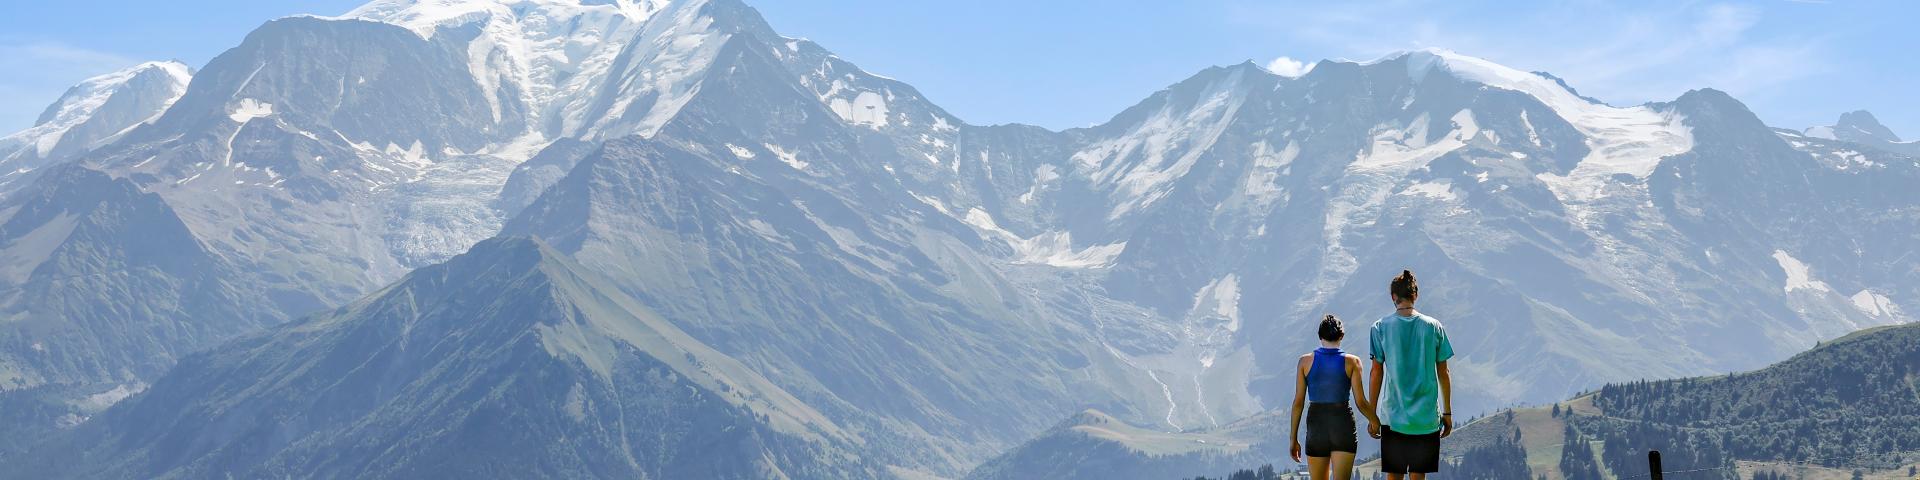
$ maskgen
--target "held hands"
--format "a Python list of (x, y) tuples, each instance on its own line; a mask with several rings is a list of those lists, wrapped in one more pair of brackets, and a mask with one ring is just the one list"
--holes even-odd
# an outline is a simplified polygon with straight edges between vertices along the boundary
[(1302, 461), (1302, 448), (1298, 440), (1292, 440), (1290, 448), (1290, 456), (1295, 463), (1298, 463)]
[(1378, 439), (1382, 437), (1380, 427), (1377, 423), (1369, 423), (1367, 427), (1368, 434), (1371, 438)]

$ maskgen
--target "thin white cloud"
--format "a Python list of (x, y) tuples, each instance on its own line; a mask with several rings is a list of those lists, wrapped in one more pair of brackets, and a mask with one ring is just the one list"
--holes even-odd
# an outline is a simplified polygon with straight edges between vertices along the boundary
[(1265, 67), (1268, 71), (1282, 76), (1291, 77), (1299, 77), (1311, 71), (1315, 64), (1301, 61), (1285, 56), (1280, 56), (1269, 62)]
[(59, 42), (43, 41), (35, 41), (17, 44), (0, 44), (0, 61), (9, 64), (24, 62), (55, 68), (94, 68), (122, 66), (134, 61), (129, 58), (121, 55), (78, 47)]
[(1609, 2), (1553, 2), (1549, 4), (1488, 6), (1436, 0), (1401, 0), (1377, 3), (1276, 4), (1246, 0), (1233, 10), (1234, 22), (1251, 22), (1277, 31), (1291, 51), (1318, 51), (1331, 58), (1369, 59), (1401, 50), (1441, 47), (1527, 70), (1546, 70), (1570, 82), (1584, 94), (1622, 105), (1669, 100), (1690, 89), (1711, 87), (1725, 90), (1743, 98), (1777, 93), (1795, 82), (1826, 70), (1827, 45), (1820, 39), (1755, 33), (1767, 13), (1761, 6), (1729, 3), (1661, 2), (1632, 6)]
[(56, 100), (67, 88), (89, 77), (118, 70), (139, 63), (136, 59), (112, 53), (88, 49), (59, 42), (43, 41), (29, 41), (13, 43), (0, 43), (0, 71), (9, 72), (0, 78), (0, 105), (7, 106), (0, 110), (0, 136), (29, 127), (44, 107)]

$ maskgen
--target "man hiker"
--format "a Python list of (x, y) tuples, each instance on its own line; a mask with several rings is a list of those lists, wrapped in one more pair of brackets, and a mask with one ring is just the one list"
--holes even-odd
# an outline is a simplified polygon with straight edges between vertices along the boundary
[(1370, 334), (1371, 370), (1368, 395), (1369, 403), (1380, 409), (1380, 418), (1385, 425), (1369, 425), (1369, 434), (1381, 440), (1380, 465), (1390, 480), (1401, 480), (1410, 473), (1412, 480), (1424, 480), (1425, 474), (1439, 471), (1440, 439), (1451, 434), (1453, 427), (1450, 380), (1447, 361), (1455, 354), (1440, 321), (1416, 311), (1414, 305), (1418, 297), (1418, 284), (1409, 269), (1390, 281), (1390, 296), (1396, 308), (1395, 313), (1374, 322)]

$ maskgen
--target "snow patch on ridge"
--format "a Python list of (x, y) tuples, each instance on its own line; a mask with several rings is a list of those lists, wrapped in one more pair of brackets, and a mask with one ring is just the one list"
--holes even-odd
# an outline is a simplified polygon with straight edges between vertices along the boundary
[(1031, 204), (1039, 193), (1044, 190), (1048, 183), (1061, 178), (1056, 167), (1049, 164), (1044, 164), (1034, 169), (1034, 182), (1027, 192), (1018, 197), (1018, 201), (1024, 204)]
[(729, 143), (724, 145), (734, 156), (742, 160), (749, 160), (755, 158), (754, 152), (749, 149)]
[(1013, 263), (1034, 264), (1042, 264), (1066, 268), (1103, 268), (1110, 267), (1120, 254), (1124, 252), (1128, 242), (1122, 242), (1100, 245), (1091, 245), (1082, 249), (1073, 249), (1071, 232), (1047, 232), (1014, 244), (1018, 255)]
[(1465, 146), (1466, 141), (1478, 135), (1480, 130), (1471, 111), (1462, 109), (1450, 118), (1453, 134), (1429, 144), (1429, 117), (1423, 113), (1407, 126), (1399, 129), (1379, 129), (1373, 134), (1373, 144), (1350, 164), (1349, 171), (1372, 172), (1405, 172), (1423, 167), (1436, 158)]
[(1402, 194), (1407, 195), (1427, 197), (1445, 201), (1458, 200), (1458, 195), (1452, 191), (1450, 180), (1442, 179), (1441, 180), (1415, 183), (1402, 190)]
[(1547, 173), (1538, 176), (1563, 203), (1582, 204), (1598, 199), (1612, 175), (1624, 174), (1644, 180), (1665, 157), (1681, 154), (1693, 148), (1692, 132), (1676, 112), (1656, 110), (1647, 106), (1623, 108), (1592, 102), (1580, 97), (1554, 81), (1537, 74), (1521, 71), (1485, 60), (1442, 50), (1430, 50), (1413, 54), (1414, 59), (1442, 67), (1463, 79), (1526, 94), (1543, 103), (1585, 136), (1589, 152), (1566, 176)]
[(236, 123), (245, 123), (255, 118), (260, 118), (270, 116), (274, 113), (273, 104), (250, 98), (242, 98), (233, 104), (229, 105), (227, 110), (229, 119)]
[[(1195, 292), (1192, 305), (1179, 326), (1180, 338), (1179, 345), (1166, 359), (1177, 363), (1169, 366), (1172, 371), (1189, 375), (1193, 382), (1195, 405), (1210, 424), (1217, 427), (1219, 423), (1206, 399), (1206, 379), (1216, 376), (1212, 371), (1223, 357), (1234, 356), (1233, 340), (1242, 323), (1239, 304), (1241, 297), (1238, 275), (1230, 273), (1213, 280)], [(1238, 368), (1228, 367), (1222, 372), (1231, 377)], [(1243, 378), (1233, 381), (1244, 391), (1245, 382)]]
[[(1228, 321), (1223, 327), (1226, 332), (1237, 332), (1240, 327), (1240, 313), (1238, 305), (1240, 297), (1237, 274), (1228, 274), (1211, 282), (1195, 293), (1193, 308), (1196, 312), (1210, 310), (1215, 315)], [(1205, 362), (1210, 367), (1211, 359)]]
[(1879, 317), (1887, 317), (1898, 316), (1901, 310), (1887, 297), (1869, 290), (1864, 289), (1849, 298), (1853, 305), (1862, 312), (1870, 316)]
[[(1210, 84), (1191, 108), (1180, 109), (1169, 95), (1159, 109), (1124, 135), (1093, 144), (1071, 156), (1073, 162), (1079, 169), (1092, 171), (1090, 177), (1098, 183), (1112, 188), (1116, 203), (1108, 219), (1118, 219), (1128, 213), (1152, 204), (1171, 192), (1171, 183), (1185, 175), (1222, 135), (1248, 96), (1240, 94), (1245, 70), (1234, 70), (1225, 78)], [(1184, 151), (1176, 158), (1169, 157), (1177, 151)]]
[(1831, 291), (1830, 287), (1823, 282), (1812, 279), (1809, 266), (1782, 250), (1775, 250), (1772, 255), (1787, 276), (1784, 288), (1785, 292), (1792, 292), (1798, 290), (1823, 291)]
[(146, 383), (134, 382), (136, 383), (116, 385), (113, 389), (86, 396), (74, 402), (74, 405), (88, 411), (100, 411), (136, 394), (144, 391), (147, 387)]
[[(1045, 232), (1030, 238), (1022, 238), (998, 226), (991, 214), (978, 208), (968, 209), (962, 220), (970, 225), (999, 237), (1015, 250), (1012, 264), (1039, 264), (1067, 268), (1105, 268), (1110, 266), (1125, 249), (1127, 242), (1090, 246), (1080, 249), (1074, 249), (1071, 233), (1062, 231)], [(928, 201), (944, 212), (946, 208), (935, 201)]]
[(1279, 179), (1290, 170), (1290, 166), (1298, 157), (1300, 150), (1296, 143), (1290, 142), (1277, 151), (1265, 141), (1253, 143), (1252, 150), (1253, 159), (1251, 171), (1244, 179), (1243, 190), (1253, 204), (1262, 209), (1271, 205), (1282, 196), (1283, 190), (1279, 185)]
[(786, 150), (776, 145), (770, 144), (762, 144), (765, 148), (784, 163), (795, 169), (804, 171), (809, 163), (798, 159), (796, 153), (792, 151)]
[[(1348, 278), (1359, 265), (1358, 258), (1345, 246), (1344, 235), (1350, 225), (1370, 225), (1378, 219), (1384, 204), (1407, 175), (1428, 165), (1431, 161), (1465, 146), (1467, 141), (1479, 135), (1480, 129), (1471, 110), (1462, 109), (1449, 119), (1451, 133), (1428, 143), (1430, 124), (1427, 114), (1420, 115), (1403, 127), (1376, 126), (1371, 145), (1359, 152), (1347, 168), (1346, 175), (1336, 184), (1325, 210), (1322, 236), (1325, 247), (1325, 266), (1316, 278), (1312, 297), (1305, 303), (1317, 303), (1336, 289), (1334, 285)], [(1433, 187), (1420, 187), (1412, 193), (1435, 193)]]
[(877, 128), (887, 126), (889, 110), (886, 102), (882, 96), (873, 92), (861, 92), (850, 101), (844, 98), (832, 98), (829, 102), (830, 109), (838, 116), (849, 123)]

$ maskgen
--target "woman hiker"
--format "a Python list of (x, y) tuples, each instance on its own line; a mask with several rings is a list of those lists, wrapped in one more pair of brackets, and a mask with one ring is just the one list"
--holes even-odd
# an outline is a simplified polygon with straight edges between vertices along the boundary
[(1304, 404), (1307, 422), (1305, 453), (1312, 480), (1349, 480), (1353, 470), (1352, 466), (1357, 449), (1357, 438), (1354, 414), (1347, 401), (1352, 398), (1371, 425), (1379, 422), (1361, 384), (1361, 364), (1359, 358), (1339, 349), (1345, 334), (1343, 323), (1333, 315), (1326, 315), (1317, 330), (1321, 347), (1300, 357), (1297, 369), (1295, 396), (1292, 407), (1290, 456), (1297, 463), (1301, 461), (1302, 452), (1299, 431)]

